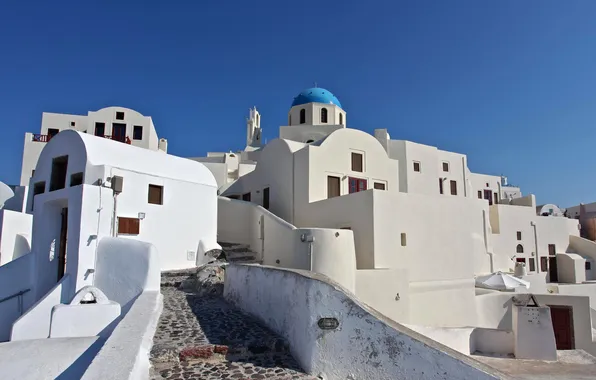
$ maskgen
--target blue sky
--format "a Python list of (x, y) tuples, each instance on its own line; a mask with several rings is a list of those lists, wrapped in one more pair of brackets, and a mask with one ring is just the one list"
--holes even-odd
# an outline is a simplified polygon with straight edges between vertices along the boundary
[(0, 6), (0, 126), (3, 137), (0, 152), (0, 180), (13, 184), (19, 180), (24, 132), (39, 132), (42, 111), (81, 114), (110, 105), (129, 107), (153, 117), (159, 135), (169, 140), (169, 153), (182, 156), (200, 156), (207, 152), (243, 149), (247, 109), (255, 104), (261, 112), (265, 139), (276, 138), (279, 126), (285, 124), (292, 97), (315, 82), (335, 93), (347, 112), (348, 126), (371, 132), (376, 128), (388, 128), (392, 138), (405, 139), (467, 154), (471, 171), (492, 174), (505, 174), (526, 193), (536, 193), (538, 202), (552, 202), (564, 206), (596, 200), (595, 152), (596, 132), (596, 0), (407, 1), (270, 1), (25, 1), (4, 1)]

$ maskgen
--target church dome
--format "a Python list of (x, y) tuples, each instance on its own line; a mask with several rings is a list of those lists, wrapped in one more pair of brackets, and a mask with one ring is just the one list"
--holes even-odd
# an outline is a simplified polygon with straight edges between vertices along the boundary
[(319, 103), (332, 104), (342, 108), (341, 104), (337, 98), (329, 91), (323, 88), (315, 87), (304, 90), (293, 99), (292, 107), (305, 104), (314, 102)]

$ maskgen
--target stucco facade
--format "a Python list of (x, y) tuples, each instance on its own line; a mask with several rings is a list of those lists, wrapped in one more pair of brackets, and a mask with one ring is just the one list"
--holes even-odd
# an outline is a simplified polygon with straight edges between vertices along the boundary
[(43, 112), (42, 116), (41, 129), (39, 134), (29, 133), (25, 134), (21, 173), (20, 185), (25, 186), (29, 184), (29, 180), (32, 176), (40, 154), (46, 144), (58, 133), (65, 130), (72, 130), (106, 138), (127, 144), (152, 150), (167, 152), (167, 139), (159, 139), (151, 117), (145, 116), (134, 110), (122, 107), (108, 107), (95, 111), (89, 111), (87, 115), (76, 115)]

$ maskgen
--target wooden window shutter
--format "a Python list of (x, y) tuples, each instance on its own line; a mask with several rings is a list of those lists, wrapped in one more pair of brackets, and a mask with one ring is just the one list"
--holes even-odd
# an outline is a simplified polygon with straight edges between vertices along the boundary
[(351, 155), (351, 161), (352, 171), (358, 172), (362, 172), (363, 170), (363, 155), (361, 154), (352, 152)]
[(328, 179), (327, 183), (328, 191), (328, 198), (330, 198), (340, 196), (340, 178), (338, 177), (332, 176), (328, 176), (327, 179)]
[(118, 234), (131, 234), (136, 235), (140, 234), (140, 220), (137, 218), (118, 217)]
[(150, 184), (148, 188), (148, 203), (153, 204), (162, 205), (163, 203), (163, 186), (153, 185)]

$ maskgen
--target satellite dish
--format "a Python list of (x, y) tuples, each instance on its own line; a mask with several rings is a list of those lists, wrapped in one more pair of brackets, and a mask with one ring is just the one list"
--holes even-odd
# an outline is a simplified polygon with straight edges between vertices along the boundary
[(4, 206), (5, 202), (14, 196), (14, 192), (13, 191), (9, 186), (2, 182), (0, 182), (0, 208), (1, 210)]

